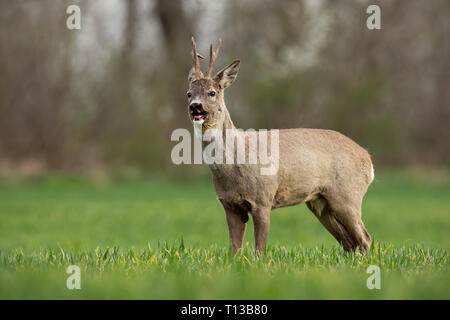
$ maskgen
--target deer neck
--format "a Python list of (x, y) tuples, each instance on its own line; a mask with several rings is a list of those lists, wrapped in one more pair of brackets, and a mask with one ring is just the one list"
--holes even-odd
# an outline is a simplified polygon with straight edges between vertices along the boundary
[(233, 123), (231, 119), (231, 117), (226, 107), (223, 108), (224, 116), (224, 120), (222, 124), (222, 128), (220, 128), (218, 129), (222, 131), (222, 136), (224, 140), (226, 138), (227, 130), (236, 130), (236, 128)]
[(215, 122), (211, 124), (203, 124), (202, 127), (202, 134), (204, 134), (206, 130), (213, 129), (217, 130), (221, 135), (222, 139), (225, 141), (227, 133), (228, 132), (229, 133), (237, 130), (233, 123), (231, 119), (231, 117), (227, 109), (224, 104), (222, 109), (224, 114), (222, 119), (220, 120), (222, 121)]
[(226, 164), (225, 161), (226, 154), (230, 151), (231, 152), (235, 152), (232, 150), (227, 150), (227, 143), (226, 145), (227, 135), (235, 135), (240, 133), (234, 125), (230, 115), (225, 105), (223, 109), (224, 115), (223, 121), (215, 127), (221, 134), (219, 139), (222, 139), (224, 151), (224, 164), (218, 164), (214, 163), (209, 165), (213, 175), (217, 178), (220, 178), (227, 174), (228, 170), (232, 170), (233, 165)]

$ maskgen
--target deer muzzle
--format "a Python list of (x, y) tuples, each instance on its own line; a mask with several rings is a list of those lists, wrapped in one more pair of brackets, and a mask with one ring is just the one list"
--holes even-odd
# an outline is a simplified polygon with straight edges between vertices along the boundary
[(200, 103), (193, 103), (189, 106), (190, 114), (191, 116), (193, 121), (197, 121), (204, 120), (206, 117), (207, 113), (203, 108), (202, 104)]

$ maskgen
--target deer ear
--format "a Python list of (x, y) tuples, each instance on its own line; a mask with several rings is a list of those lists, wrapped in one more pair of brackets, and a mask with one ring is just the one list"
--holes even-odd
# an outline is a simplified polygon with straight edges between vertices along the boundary
[[(204, 77), (203, 73), (202, 72), (199, 67), (200, 65), (198, 61), (199, 57), (200, 59), (204, 59), (204, 58), (201, 54), (197, 53), (196, 54), (196, 58), (193, 59), (195, 60), (193, 61), (198, 62), (198, 69), (196, 66), (197, 63), (194, 63), (194, 64), (190, 70), (188, 75), (188, 79), (189, 83), (190, 83), (196, 80)], [(195, 45), (195, 42), (193, 42), (193, 45)], [(195, 48), (195, 53), (196, 51), (196, 46)], [(192, 54), (194, 55), (194, 51)], [(194, 41), (193, 38), (192, 41)]]
[(188, 76), (188, 82), (190, 83), (197, 79), (198, 78), (198, 74), (195, 69), (195, 66), (193, 66), (190, 70)]
[(200, 71), (196, 71), (195, 66), (193, 66), (190, 70), (188, 75), (188, 79), (189, 83), (190, 83), (198, 79), (200, 79), (204, 77), (203, 73)]
[(237, 75), (239, 70), (240, 60), (235, 60), (235, 61), (217, 73), (217, 74), (214, 78), (214, 79), (219, 86), (224, 89), (225, 88), (232, 84), (232, 83), (235, 79)]

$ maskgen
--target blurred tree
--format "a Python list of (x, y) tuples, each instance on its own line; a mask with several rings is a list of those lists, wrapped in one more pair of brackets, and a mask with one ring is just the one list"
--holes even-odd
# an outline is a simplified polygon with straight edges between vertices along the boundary
[(450, 2), (446, 0), (419, 1), (415, 0), (380, 1), (382, 30), (367, 30), (366, 25), (368, 1), (306, 1), (231, 0), (218, 3), (205, 0), (164, 0), (78, 1), (82, 11), (82, 30), (70, 31), (65, 27), (66, 7), (74, 1), (16, 1), (0, 0), (0, 163), (18, 164), (32, 160), (50, 169), (78, 169), (93, 166), (108, 168), (137, 167), (156, 171), (173, 167), (170, 161), (170, 133), (177, 127), (190, 127), (186, 112), (187, 73), (191, 66), (190, 37), (194, 34), (204, 55), (211, 39), (223, 38), (222, 50), (217, 62), (218, 68), (238, 57), (242, 60), (240, 76), (232, 88), (227, 91), (227, 105), (237, 126), (244, 128), (320, 127), (339, 130), (356, 140), (373, 154), (376, 164), (404, 164), (449, 165), (450, 145), (446, 142), (450, 137), (450, 58), (449, 29)]
[(7, 156), (11, 161), (19, 161), (25, 158), (37, 158), (50, 168), (62, 168), (72, 161), (66, 154), (72, 145), (68, 134), (70, 124), (67, 118), (67, 101), (70, 91), (70, 84), (72, 76), (71, 53), (74, 43), (74, 37), (67, 34), (63, 28), (57, 26), (65, 26), (65, 16), (57, 13), (65, 11), (64, 2), (53, 6), (43, 7), (35, 2), (13, 1), (0, 1), (0, 71), (0, 151), (3, 158)]

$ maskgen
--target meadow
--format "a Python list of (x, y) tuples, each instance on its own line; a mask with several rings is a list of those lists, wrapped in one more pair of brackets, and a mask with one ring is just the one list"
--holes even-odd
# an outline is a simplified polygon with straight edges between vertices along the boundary
[[(261, 256), (254, 255), (253, 228), (250, 218), (242, 255), (232, 258), (230, 254), (225, 214), (217, 199), (209, 177), (183, 181), (159, 177), (117, 177), (99, 180), (67, 175), (48, 175), (30, 179), (0, 180), (0, 298), (5, 299), (233, 299), (450, 299), (449, 251), (450, 247), (450, 172), (446, 170), (379, 170), (363, 202), (363, 220), (374, 241), (370, 250), (365, 256), (345, 253), (304, 205), (274, 210), (272, 216), (267, 252)], [(66, 267), (74, 264), (81, 268), (81, 290), (67, 290), (66, 285)], [(381, 270), (381, 290), (369, 290), (366, 285), (368, 265), (378, 265)]]

